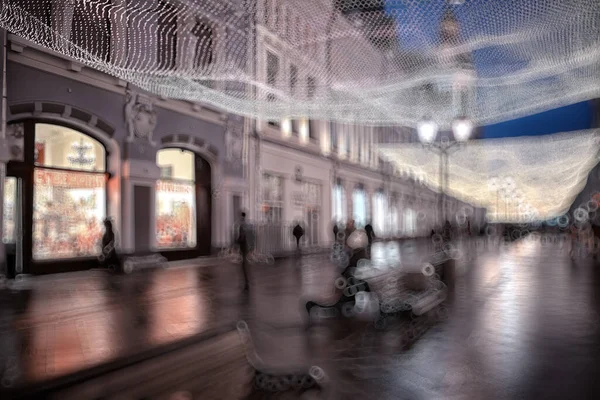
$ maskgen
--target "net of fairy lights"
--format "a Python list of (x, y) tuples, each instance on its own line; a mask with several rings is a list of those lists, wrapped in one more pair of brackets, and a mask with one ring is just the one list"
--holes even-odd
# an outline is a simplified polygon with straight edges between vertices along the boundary
[(600, 8), (597, 0), (473, 0), (457, 1), (435, 0), (346, 0), (324, 1), (275, 0), (238, 1), (212, 0), (5, 0), (0, 3), (0, 26), (30, 41), (164, 97), (204, 103), (237, 113), (266, 120), (307, 118), (378, 125), (415, 126), (424, 116), (431, 116), (443, 128), (449, 127), (457, 113), (469, 116), (477, 125), (503, 121), (600, 96)]
[(485, 207), (490, 221), (523, 222), (545, 220), (558, 217), (566, 213), (586, 184), (590, 173), (600, 160), (600, 130), (588, 130), (544, 136), (470, 141), (462, 147), (454, 147), (448, 152), (446, 184), (442, 184), (440, 152), (422, 145), (382, 145), (379, 150), (382, 157), (394, 163), (401, 175), (413, 178), (439, 193), (443, 187), (446, 194), (479, 207)]

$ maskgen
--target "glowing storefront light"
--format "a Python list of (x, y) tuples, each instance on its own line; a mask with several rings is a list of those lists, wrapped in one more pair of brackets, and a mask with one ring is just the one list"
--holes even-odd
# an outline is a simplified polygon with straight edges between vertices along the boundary
[(356, 188), (353, 193), (353, 218), (357, 227), (365, 227), (367, 220), (367, 202), (365, 190), (361, 188)]
[(345, 213), (344, 192), (342, 185), (336, 184), (333, 188), (333, 220), (336, 222), (345, 222), (346, 217)]
[(196, 246), (197, 225), (196, 220), (196, 192), (194, 152), (178, 149), (162, 149), (157, 154), (157, 164), (161, 170), (161, 179), (156, 182), (156, 244), (159, 249), (179, 249), (192, 248)]
[[(60, 259), (82, 257), (92, 257), (100, 254), (100, 241), (103, 231), (102, 222), (106, 215), (106, 196), (105, 149), (99, 142), (80, 132), (61, 126), (38, 123), (35, 127), (35, 154), (32, 237), (33, 241), (32, 255), (34, 260)], [(78, 156), (73, 156), (73, 143), (77, 144)]]
[(389, 221), (385, 220), (389, 217), (385, 214), (387, 214), (387, 204), (386, 197), (384, 193), (380, 191), (374, 194), (375, 199), (374, 204), (374, 230), (382, 236), (387, 236), (389, 233)]

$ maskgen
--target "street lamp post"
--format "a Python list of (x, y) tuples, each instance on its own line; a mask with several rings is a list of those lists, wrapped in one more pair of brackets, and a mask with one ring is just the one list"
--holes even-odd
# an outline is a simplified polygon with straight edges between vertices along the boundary
[(456, 119), (452, 125), (452, 132), (455, 140), (450, 140), (449, 136), (443, 136), (439, 142), (435, 142), (438, 132), (438, 128), (436, 123), (430, 119), (425, 119), (418, 125), (418, 135), (421, 142), (426, 148), (436, 153), (440, 156), (440, 196), (439, 213), (442, 225), (447, 218), (446, 213), (446, 193), (448, 188), (449, 170), (449, 156), (463, 144), (467, 142), (471, 135), (473, 130), (473, 125), (471, 121), (464, 117)]

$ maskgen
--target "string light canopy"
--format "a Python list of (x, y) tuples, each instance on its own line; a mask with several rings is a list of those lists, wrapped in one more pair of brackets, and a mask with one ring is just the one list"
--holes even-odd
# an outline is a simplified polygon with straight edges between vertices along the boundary
[[(89, 67), (103, 71), (163, 97), (207, 103), (235, 113), (267, 120), (308, 117), (315, 119), (379, 125), (402, 125), (416, 127), (425, 115), (435, 112), (434, 118), (440, 129), (450, 129), (456, 115), (467, 115), (476, 126), (515, 118), (600, 96), (600, 8), (597, 0), (475, 0), (456, 1), (434, 0), (346, 0), (324, 1), (270, 0), (243, 1), (209, 0), (165, 0), (143, 1), (80, 0), (51, 2), (47, 0), (5, 0), (0, 3), (0, 26), (35, 43), (71, 58)], [(277, 54), (269, 59), (262, 45), (258, 54), (253, 43), (265, 43), (267, 37)], [(295, 73), (284, 70), (284, 65), (297, 63)]]
[[(543, 136), (471, 141), (449, 158), (447, 194), (478, 207), (486, 208), (492, 221), (522, 222), (526, 220), (545, 220), (558, 217), (566, 213), (586, 184), (589, 174), (600, 160), (600, 129)], [(393, 162), (402, 175), (418, 176), (422, 182), (436, 192), (440, 192), (439, 159), (420, 145), (383, 145), (378, 148), (383, 158)]]

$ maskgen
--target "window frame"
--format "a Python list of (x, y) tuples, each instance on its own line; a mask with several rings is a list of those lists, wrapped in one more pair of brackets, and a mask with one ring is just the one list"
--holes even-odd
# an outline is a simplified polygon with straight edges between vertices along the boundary
[[(153, 229), (154, 235), (154, 246), (157, 251), (162, 253), (177, 252), (186, 252), (198, 250), (200, 245), (199, 237), (198, 214), (198, 202), (199, 202), (197, 190), (198, 186), (198, 179), (196, 175), (197, 168), (196, 161), (197, 155), (194, 151), (175, 146), (168, 146), (159, 149), (156, 154), (156, 163), (161, 169), (164, 168), (158, 165), (158, 156), (160, 151), (167, 150), (176, 150), (191, 153), (193, 162), (192, 169), (194, 172), (194, 179), (192, 180), (173, 178), (159, 178), (154, 186), (155, 192), (155, 208), (154, 212), (155, 220), (155, 225)], [(161, 247), (158, 245), (157, 228), (157, 221), (158, 193), (157, 186), (160, 181), (166, 181), (167, 182), (193, 184), (193, 199), (192, 203), (194, 207), (193, 220), (195, 235), (195, 245), (192, 247), (188, 246), (184, 247)]]
[[(23, 184), (31, 187), (31, 194), (24, 193), (24, 208), (22, 218), (22, 227), (29, 227), (30, 234), (25, 236), (23, 243), (24, 257), (30, 257), (31, 262), (24, 264), (24, 269), (32, 268), (30, 272), (53, 273), (63, 269), (62, 264), (83, 263), (97, 266), (97, 255), (78, 256), (61, 258), (43, 258), (35, 259), (34, 254), (34, 240), (33, 236), (35, 207), (35, 193), (36, 189), (35, 176), (36, 170), (58, 171), (91, 174), (104, 177), (104, 206), (105, 214), (103, 219), (108, 216), (109, 197), (108, 192), (108, 180), (111, 174), (107, 171), (109, 152), (105, 144), (89, 132), (85, 132), (77, 127), (64, 122), (60, 122), (42, 119), (29, 119), (25, 121), (17, 121), (13, 123), (24, 123), (25, 134), (24, 149), (25, 154), (23, 161), (18, 163), (26, 169), (30, 169), (31, 182)], [(43, 124), (70, 129), (97, 142), (104, 149), (104, 171), (91, 171), (79, 169), (37, 165), (35, 159), (36, 127)], [(44, 266), (42, 271), (37, 271), (37, 266)]]

